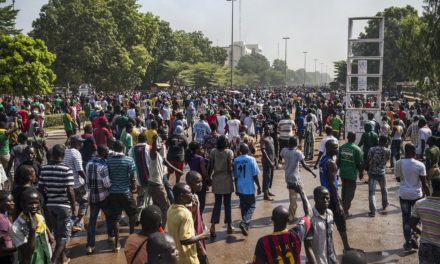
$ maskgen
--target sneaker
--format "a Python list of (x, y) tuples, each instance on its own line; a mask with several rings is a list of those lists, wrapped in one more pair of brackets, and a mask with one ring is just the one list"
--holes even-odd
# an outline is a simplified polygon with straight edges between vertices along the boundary
[(82, 230), (81, 226), (75, 225), (72, 227), (72, 232), (78, 232), (82, 231)]
[(412, 248), (414, 249), (418, 249), (419, 247), (418, 242), (418, 238), (417, 236), (413, 234), (411, 237), (410, 241), (411, 245)]
[(244, 224), (240, 224), (240, 228), (242, 232), (242, 233), (244, 236), (248, 236), (248, 231)]
[(404, 250), (407, 251), (411, 251), (412, 249), (412, 245), (410, 244), (413, 244), (409, 241), (407, 241), (403, 246)]
[(389, 203), (387, 204), (384, 206), (383, 206), (382, 210), (385, 211), (389, 205)]
[(94, 253), (95, 249), (95, 247), (87, 246), (86, 251), (88, 255), (90, 255)]
[(235, 230), (233, 226), (232, 225), (228, 225), (227, 230), (227, 234), (233, 234)]
[(370, 212), (369, 211), (368, 216), (373, 218), (374, 216), (375, 218), (375, 213), (374, 212)]
[(114, 253), (118, 253), (120, 251), (121, 247), (121, 246), (118, 242), (118, 246), (117, 244), (113, 249)]

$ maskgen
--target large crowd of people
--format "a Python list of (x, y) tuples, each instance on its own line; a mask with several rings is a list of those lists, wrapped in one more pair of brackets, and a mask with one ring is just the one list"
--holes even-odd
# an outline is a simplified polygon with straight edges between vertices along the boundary
[[(381, 119), (376, 120), (372, 111), (363, 122), (364, 132), (359, 139), (353, 131), (344, 131), (346, 106), (342, 92), (323, 89), (305, 92), (300, 89), (281, 88), (264, 90), (247, 88), (239, 91), (211, 90), (174, 90), (157, 92), (99, 93), (77, 96), (57, 94), (45, 97), (19, 98), (4, 96), (0, 108), (0, 263), (66, 263), (70, 261), (67, 250), (71, 234), (87, 230), (87, 239), (84, 254), (95, 254), (97, 222), (101, 219), (105, 223), (109, 245), (116, 254), (121, 250), (120, 224), (128, 225), (130, 234), (123, 249), (128, 263), (178, 263), (187, 264), (208, 263), (213, 252), (206, 251), (205, 239), (215, 239), (223, 205), (226, 234), (233, 234), (236, 227), (246, 237), (252, 230), (252, 218), (257, 205), (256, 196), (262, 194), (265, 202), (273, 201), (275, 194), (271, 191), (275, 171), (283, 169), (290, 207), (278, 206), (273, 209), (272, 218), (275, 232), (256, 241), (253, 263), (300, 263), (302, 242), (308, 263), (339, 263), (334, 249), (332, 224), (336, 226), (344, 247), (341, 263), (366, 263), (365, 253), (350, 246), (346, 221), (351, 217), (350, 208), (356, 192), (357, 182), (367, 176), (369, 204), (367, 215), (374, 218), (379, 211), (386, 211), (389, 204), (386, 172), (389, 165), (398, 182), (405, 252), (418, 249), (420, 263), (438, 263), (440, 255), (440, 139), (439, 118), (429, 104), (416, 100), (412, 102), (402, 98), (382, 102), (380, 106), (370, 98), (356, 97), (350, 104), (365, 108), (379, 107)], [(46, 117), (56, 113), (63, 122), (67, 142), (47, 147), (47, 135), (44, 131)], [(301, 180), (304, 169), (320, 181), (313, 191), (314, 207), (310, 206)], [(238, 196), (241, 218), (238, 227), (233, 225), (231, 203), (233, 192)], [(207, 195), (213, 195), (215, 202), (210, 218), (204, 213)], [(377, 209), (375, 195), (377, 181), (380, 185), (382, 208)], [(297, 214), (299, 195), (306, 215)]]

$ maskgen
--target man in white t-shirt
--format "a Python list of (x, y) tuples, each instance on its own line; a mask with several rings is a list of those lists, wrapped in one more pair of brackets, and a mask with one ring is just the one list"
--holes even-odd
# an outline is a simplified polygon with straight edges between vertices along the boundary
[(227, 121), (227, 124), (228, 138), (231, 142), (234, 138), (239, 137), (239, 131), (241, 124), (240, 120), (236, 119), (236, 116), (234, 112), (231, 112), (231, 120)]
[(319, 147), (319, 152), (318, 157), (315, 163), (314, 167), (315, 171), (318, 167), (318, 165), (322, 157), (325, 156), (325, 145), (327, 141), (332, 140), (333, 140), (337, 142), (339, 141), (333, 136), (333, 131), (331, 127), (326, 127), (325, 130), (327, 136), (324, 137), (321, 141)]
[(419, 132), (417, 148), (416, 154), (418, 159), (423, 159), (424, 154), (425, 152), (427, 139), (431, 136), (432, 136), (432, 132), (430, 128), (427, 125), (427, 123), (425, 119), (423, 118), (418, 121)]
[(220, 135), (225, 135), (225, 130), (227, 119), (225, 115), (225, 113), (223, 109), (222, 108), (219, 112), (219, 115), (217, 117), (218, 131)]
[(298, 194), (295, 190), (297, 184), (300, 179), (299, 170), (300, 162), (304, 169), (312, 173), (312, 174), (316, 179), (316, 174), (305, 164), (304, 159), (305, 158), (303, 153), (296, 148), (298, 143), (296, 138), (292, 136), (288, 141), (288, 146), (282, 149), (280, 155), (285, 161), (284, 166), (285, 175), (285, 179), (289, 193), (289, 198), (290, 202), (289, 209), (289, 221), (294, 221), (297, 207), (297, 196)]
[(87, 189), (85, 185), (86, 180), (86, 176), (82, 165), (83, 163), (81, 154), (78, 150), (82, 148), (84, 140), (81, 136), (75, 135), (70, 138), (70, 148), (66, 149), (64, 158), (63, 163), (71, 168), (73, 173), (74, 179), (74, 185), (73, 187), (75, 195), (75, 201), (79, 204), (77, 218), (73, 224), (72, 230), (76, 232), (82, 230), (80, 225), (83, 218), (87, 211), (88, 203), (88, 194)]
[(415, 159), (416, 155), (416, 149), (414, 145), (408, 142), (405, 146), (405, 158), (396, 162), (394, 169), (397, 181), (400, 182), (399, 195), (402, 214), (402, 220), (405, 240), (404, 249), (407, 251), (418, 248), (417, 239), (414, 234), (415, 231), (411, 229), (410, 222), (412, 212), (412, 208), (417, 200), (421, 199), (424, 195), (429, 196), (429, 189), (427, 184), (425, 164)]

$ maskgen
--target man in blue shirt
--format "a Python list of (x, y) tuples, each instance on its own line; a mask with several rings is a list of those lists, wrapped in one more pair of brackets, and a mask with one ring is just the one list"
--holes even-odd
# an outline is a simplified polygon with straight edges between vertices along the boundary
[(325, 143), (326, 154), (321, 160), (319, 165), (320, 169), (320, 179), (321, 185), (329, 190), (330, 194), (330, 200), (328, 208), (332, 211), (334, 216), (334, 220), (341, 237), (345, 251), (350, 250), (346, 229), (346, 217), (343, 210), (342, 203), (341, 199), (338, 194), (338, 169), (337, 162), (335, 158), (339, 151), (338, 142), (337, 140), (330, 139)]
[(250, 151), (247, 144), (240, 144), (240, 156), (234, 159), (233, 168), (233, 175), (235, 179), (236, 194), (239, 196), (241, 213), (242, 215), (242, 220), (240, 223), (240, 228), (243, 234), (243, 235), (247, 236), (249, 227), (256, 204), (255, 189), (254, 181), (257, 186), (257, 195), (261, 194), (261, 189), (258, 178), (259, 170), (258, 165), (254, 157), (248, 155)]
[(204, 136), (212, 132), (208, 124), (205, 120), (205, 115), (201, 113), (199, 121), (194, 125), (193, 130), (193, 135), (192, 133), (193, 140), (194, 142), (194, 140), (202, 144), (203, 144), (204, 138)]

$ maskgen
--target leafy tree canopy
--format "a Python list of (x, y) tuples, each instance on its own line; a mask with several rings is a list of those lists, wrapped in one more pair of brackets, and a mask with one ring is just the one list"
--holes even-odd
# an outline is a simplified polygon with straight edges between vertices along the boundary
[(50, 53), (42, 40), (36, 40), (28, 36), (20, 34), (16, 36), (11, 36), (0, 33), (0, 93), (5, 94), (12, 94), (20, 96), (25, 95), (41, 94), (46, 94), (52, 91), (54, 81), (56, 76), (50, 68), (56, 57), (54, 54)]
[[(0, 34), (5, 34), (12, 35), (19, 34), (20, 30), (15, 29), (15, 21), (18, 10), (14, 10), (12, 5), (5, 5), (7, 6), (0, 7)], [(4, 4), (7, 0), (0, 0), (0, 5)]]

